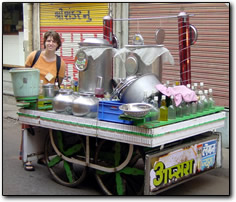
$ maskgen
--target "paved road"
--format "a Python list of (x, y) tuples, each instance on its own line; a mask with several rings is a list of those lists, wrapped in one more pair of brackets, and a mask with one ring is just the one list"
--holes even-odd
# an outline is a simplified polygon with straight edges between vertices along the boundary
[[(20, 125), (15, 119), (3, 118), (3, 184), (3, 195), (81, 195), (85, 196), (98, 195), (103, 195), (93, 175), (92, 171), (90, 171), (83, 184), (77, 188), (70, 188), (60, 185), (53, 181), (46, 167), (35, 163), (36, 171), (32, 172), (28, 172), (24, 171), (21, 161), (18, 158), (20, 139)], [(163, 193), (160, 195), (229, 195), (229, 150), (224, 148), (223, 153), (224, 158), (223, 161), (223, 167), (198, 177)]]

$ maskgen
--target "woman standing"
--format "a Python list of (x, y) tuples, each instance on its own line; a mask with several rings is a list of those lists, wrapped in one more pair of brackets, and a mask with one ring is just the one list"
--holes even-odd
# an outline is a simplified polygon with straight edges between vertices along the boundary
[[(34, 63), (33, 68), (36, 68), (40, 70), (40, 80), (44, 80), (44, 84), (49, 83), (55, 83), (56, 78), (57, 74), (56, 61), (57, 56), (55, 52), (59, 49), (61, 45), (61, 41), (60, 37), (58, 33), (54, 31), (49, 31), (44, 34), (44, 39), (43, 44), (44, 42), (44, 48), (35, 64)], [(32, 51), (29, 55), (26, 60), (25, 65), (27, 67), (32, 67), (33, 61), (36, 55), (37, 51)], [(65, 64), (63, 60), (61, 58), (61, 63), (59, 73), (58, 71), (59, 81), (59, 85), (64, 77), (65, 71)]]
[[(39, 69), (40, 71), (40, 80), (43, 80), (43, 84), (59, 82), (57, 83), (60, 85), (64, 77), (65, 73), (65, 67), (66, 69), (65, 62), (61, 59), (63, 58), (59, 58), (60, 62), (59, 71), (57, 66), (58, 60), (56, 53), (56, 51), (60, 48), (61, 44), (61, 40), (59, 35), (57, 32), (53, 31), (48, 31), (44, 34), (44, 38), (43, 42), (44, 46), (44, 50), (38, 53), (39, 54), (37, 61), (35, 61), (35, 56), (37, 59), (37, 56), (36, 56), (38, 51), (34, 51), (30, 53), (26, 60), (25, 65), (26, 67), (30, 67)], [(33, 166), (31, 161), (26, 161), (28, 162), (23, 162), (24, 169), (28, 171), (32, 171), (35, 170), (34, 166)], [(22, 152), (24, 143), (24, 139), (22, 138), (21, 150), (20, 155), (20, 159), (22, 159)], [(28, 128), (26, 125), (22, 124), (22, 129)], [(43, 163), (42, 159), (38, 159), (38, 163)]]

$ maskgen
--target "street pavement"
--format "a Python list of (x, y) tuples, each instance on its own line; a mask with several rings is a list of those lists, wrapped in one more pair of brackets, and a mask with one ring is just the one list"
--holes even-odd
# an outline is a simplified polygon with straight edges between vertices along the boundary
[[(92, 171), (90, 169), (88, 174), (85, 181), (77, 188), (70, 188), (57, 184), (51, 177), (47, 168), (34, 162), (36, 170), (33, 172), (26, 172), (23, 168), (22, 163), (18, 158), (21, 134), (21, 127), (17, 120), (18, 117), (16, 113), (18, 109), (15, 105), (10, 105), (6, 103), (3, 103), (3, 131), (2, 141), (3, 139), (2, 149), (3, 153), (2, 170), (3, 174), (2, 187), (2, 196), (14, 196), (18, 195), (31, 196), (40, 195), (47, 196), (51, 195), (56, 196), (66, 195), (79, 196), (93, 196), (104, 195), (98, 186)], [(179, 196), (192, 195), (196, 196), (201, 195), (208, 195), (213, 196), (217, 195), (224, 196), (228, 196), (232, 193), (230, 185), (229, 158), (229, 149), (223, 148), (223, 163), (222, 167), (197, 177), (185, 183), (179, 185), (160, 194), (162, 196), (181, 195)]]

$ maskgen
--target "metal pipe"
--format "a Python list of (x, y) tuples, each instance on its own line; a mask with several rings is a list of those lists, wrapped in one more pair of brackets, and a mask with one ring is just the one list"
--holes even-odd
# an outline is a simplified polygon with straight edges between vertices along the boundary
[[(177, 16), (161, 16), (157, 17), (153, 17), (141, 18), (127, 18), (117, 19), (113, 19), (113, 21), (125, 21), (140, 20), (147, 20), (162, 19), (177, 18), (179, 17)], [(194, 14), (188, 14), (189, 17), (194, 16)]]
[(191, 84), (191, 64), (190, 49), (189, 22), (189, 15), (188, 15), (184, 12), (180, 12), (178, 16), (178, 24), (179, 44), (179, 51), (180, 71), (180, 81), (181, 85), (184, 85)]

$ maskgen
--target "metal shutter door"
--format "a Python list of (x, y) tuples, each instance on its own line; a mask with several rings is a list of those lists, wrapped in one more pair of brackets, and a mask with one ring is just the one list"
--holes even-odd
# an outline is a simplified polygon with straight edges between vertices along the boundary
[(65, 75), (69, 76), (75, 80), (78, 80), (78, 72), (74, 65), (74, 59), (76, 52), (78, 48), (78, 43), (82, 41), (85, 37), (96, 37), (103, 38), (103, 17), (107, 15), (108, 11), (108, 3), (40, 3), (40, 47), (43, 48), (43, 34), (49, 30), (53, 30), (59, 33), (61, 37), (63, 42), (61, 48), (57, 52), (58, 55), (62, 56), (62, 57), (66, 64), (66, 71)]
[[(196, 82), (204, 82), (204, 86), (207, 88), (212, 88), (215, 100), (217, 105), (229, 107), (229, 5), (224, 3), (129, 3), (129, 17), (132, 18), (148, 17), (169, 16), (176, 16), (182, 10), (189, 14), (193, 14), (196, 16), (190, 17), (190, 24), (193, 24), (198, 30), (198, 40), (196, 44), (191, 47), (191, 72), (192, 84)], [(165, 39), (164, 43), (165, 47), (169, 49), (175, 60), (175, 67), (167, 64), (163, 64), (163, 82), (168, 80), (172, 83), (180, 78), (179, 71), (178, 29), (177, 24), (177, 18), (172, 19), (165, 19), (138, 21), (129, 21), (129, 43), (132, 44), (132, 38), (136, 32), (140, 32), (144, 38), (145, 44), (155, 44), (155, 32), (157, 28), (163, 28), (165, 31)]]

